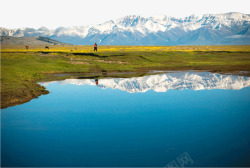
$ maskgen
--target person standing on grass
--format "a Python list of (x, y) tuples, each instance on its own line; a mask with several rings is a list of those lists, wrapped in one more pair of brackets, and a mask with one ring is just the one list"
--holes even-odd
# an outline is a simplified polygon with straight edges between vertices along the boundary
[(26, 47), (27, 51), (29, 47), (27, 44)]
[(97, 51), (97, 43), (95, 43), (94, 46), (94, 51)]

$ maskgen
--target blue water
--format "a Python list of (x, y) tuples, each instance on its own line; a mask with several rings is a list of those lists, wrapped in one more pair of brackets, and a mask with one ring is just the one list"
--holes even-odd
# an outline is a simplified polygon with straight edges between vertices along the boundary
[(239, 90), (225, 90), (221, 89), (207, 90), (193, 90), (189, 89), (179, 90), (169, 90), (165, 92), (156, 92), (152, 90), (144, 92), (131, 93), (117, 89), (102, 89), (94, 85), (80, 85), (52, 83), (46, 86), (50, 93), (24, 104), (1, 110), (1, 156), (2, 166), (14, 166), (18, 167), (39, 166), (81, 167), (94, 166), (98, 167), (117, 166), (133, 166), (162, 167), (174, 162), (180, 165), (178, 158), (184, 153), (189, 155), (189, 159), (184, 166), (250, 166), (250, 95), (250, 86)]

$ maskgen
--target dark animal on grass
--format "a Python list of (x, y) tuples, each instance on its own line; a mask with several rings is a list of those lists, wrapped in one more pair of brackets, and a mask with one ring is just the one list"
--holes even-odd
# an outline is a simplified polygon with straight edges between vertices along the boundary
[(49, 47), (47, 46), (45, 46), (45, 49), (49, 49)]

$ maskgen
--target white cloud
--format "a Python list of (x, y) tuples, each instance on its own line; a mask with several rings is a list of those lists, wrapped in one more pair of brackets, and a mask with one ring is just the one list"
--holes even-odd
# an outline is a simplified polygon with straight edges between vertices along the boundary
[(67, 27), (72, 26), (81, 26), (97, 24), (113, 19), (133, 14), (140, 15), (147, 17), (157, 14), (165, 14), (169, 16), (182, 17), (188, 16), (192, 14), (198, 14), (235, 12), (249, 13), (249, 7), (250, 1), (246, 0), (229, 1), (227, 0), (212, 0), (208, 1), (196, 0), (127, 0), (56, 0), (1, 0), (0, 21), (0, 27), (14, 28), (21, 27), (30, 27), (37, 28), (43, 26), (50, 28), (55, 28), (61, 26)]

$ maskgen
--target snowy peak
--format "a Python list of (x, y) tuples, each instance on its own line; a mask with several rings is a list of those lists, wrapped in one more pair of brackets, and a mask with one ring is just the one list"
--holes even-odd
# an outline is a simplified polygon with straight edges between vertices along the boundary
[[(207, 72), (179, 72), (177, 73), (169, 73), (158, 75), (153, 75), (141, 77), (127, 78), (100, 79), (98, 81), (98, 87), (102, 89), (106, 89), (108, 88), (113, 89), (117, 89), (131, 93), (141, 92), (145, 92), (149, 90), (152, 90), (156, 92), (165, 92), (169, 90), (181, 90), (186, 89), (199, 90), (224, 89), (229, 89), (238, 90), (250, 86), (250, 77), (239, 76), (233, 75), (225, 75), (215, 74)], [(95, 79), (67, 79), (65, 80), (56, 82), (57, 83), (65, 85), (65, 84), (84, 85), (96, 85)], [(46, 86), (54, 82), (43, 82), (42, 85)]]
[(213, 16), (216, 17), (218, 19), (222, 19), (235, 20), (239, 20), (237, 21), (244, 20), (248, 20), (248, 22), (250, 18), (249, 15), (247, 15), (242, 13), (236, 12), (229, 12), (231, 13), (218, 14)]
[(155, 15), (149, 18), (152, 19), (156, 21), (165, 21), (169, 19), (171, 19), (171, 17), (169, 17), (163, 14), (157, 14), (159, 15)]
[(128, 15), (130, 16), (127, 16), (117, 20), (116, 23), (119, 25), (126, 27), (135, 27), (140, 24), (144, 24), (146, 20), (147, 19), (140, 16), (132, 15)]

